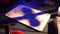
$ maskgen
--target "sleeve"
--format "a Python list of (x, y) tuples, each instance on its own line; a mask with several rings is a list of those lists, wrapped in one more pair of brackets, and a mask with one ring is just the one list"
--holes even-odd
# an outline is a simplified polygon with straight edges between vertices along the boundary
[(48, 24), (48, 34), (58, 34), (58, 32), (57, 28), (54, 23), (53, 21), (49, 23)]

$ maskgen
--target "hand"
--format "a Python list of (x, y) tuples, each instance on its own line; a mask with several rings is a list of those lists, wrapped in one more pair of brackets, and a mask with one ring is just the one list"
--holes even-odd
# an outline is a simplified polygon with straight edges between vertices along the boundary
[(56, 19), (57, 24), (60, 24), (60, 17), (57, 16)]
[(60, 6), (58, 9), (58, 14), (60, 17)]

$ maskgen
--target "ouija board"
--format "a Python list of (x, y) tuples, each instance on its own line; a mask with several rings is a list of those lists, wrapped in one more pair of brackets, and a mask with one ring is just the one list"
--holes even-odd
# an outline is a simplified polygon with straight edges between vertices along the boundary
[(16, 7), (5, 14), (7, 17), (12, 18), (12, 19), (17, 21), (21, 23), (30, 27), (39, 31), (43, 31), (44, 28), (48, 22), (50, 18), (50, 14), (44, 12), (30, 7), (22, 5), (20, 5), (16, 6)]

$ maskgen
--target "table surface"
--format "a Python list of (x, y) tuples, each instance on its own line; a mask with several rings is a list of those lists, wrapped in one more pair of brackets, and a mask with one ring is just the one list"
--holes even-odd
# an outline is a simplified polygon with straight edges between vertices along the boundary
[[(47, 34), (47, 32), (36, 32), (36, 31), (25, 26), (18, 23), (17, 22), (15, 26), (12, 26), (12, 30), (21, 30), (26, 34)], [(0, 28), (0, 34), (4, 34), (4, 28)]]

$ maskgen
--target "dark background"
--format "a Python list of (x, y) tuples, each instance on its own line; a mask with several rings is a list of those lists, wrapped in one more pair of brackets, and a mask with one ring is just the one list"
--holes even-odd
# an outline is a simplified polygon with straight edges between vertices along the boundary
[[(46, 10), (47, 13), (52, 13), (53, 12), (54, 13), (54, 12), (57, 12), (58, 7), (60, 5), (60, 3), (59, 3), (60, 0), (48, 0), (54, 2), (55, 4), (53, 6), (50, 6), (48, 5), (48, 6), (47, 5), (43, 4), (43, 6), (42, 5), (40, 6), (40, 4), (37, 4), (37, 6), (34, 5), (39, 2), (38, 1), (40, 1), (43, 2), (45, 0), (41, 1), (41, 0), (35, 0), (35, 1), (33, 0), (34, 2), (36, 2), (35, 4), (33, 3), (33, 4), (30, 3), (30, 1), (32, 1), (32, 0), (30, 0), (28, 1), (28, 0), (25, 0), (25, 1), (24, 0), (10, 0), (7, 3), (5, 3), (2, 0), (0, 0), (0, 23), (2, 25), (2, 24), (8, 24), (9, 22), (13, 22), (14, 20), (11, 19), (5, 16), (5, 14), (19, 4), (23, 4), (32, 7), (32, 8), (35, 8), (43, 11), (43, 10)], [(54, 29), (54, 28), (57, 28), (53, 25), (54, 23), (51, 23), (48, 26), (49, 31), (48, 32), (52, 34), (51, 31), (53, 31), (53, 33), (56, 33), (57, 31), (56, 31), (57, 29)], [(55, 7), (53, 9), (51, 7)], [(55, 18), (53, 17), (54, 15), (51, 18)], [(52, 9), (51, 11), (50, 9)], [(8, 23), (7, 21), (9, 21)], [(52, 28), (52, 30), (50, 28)], [(36, 32), (33, 32), (36, 33)], [(25, 1), (27, 1), (25, 2)], [(50, 25), (52, 25), (50, 26)], [(51, 27), (51, 26), (53, 26)], [(31, 33), (33, 33), (31, 32)], [(37, 2), (36, 1), (37, 1)], [(53, 27), (53, 28), (52, 27)], [(16, 28), (17, 29), (17, 28)], [(30, 33), (30, 32), (29, 32)]]

